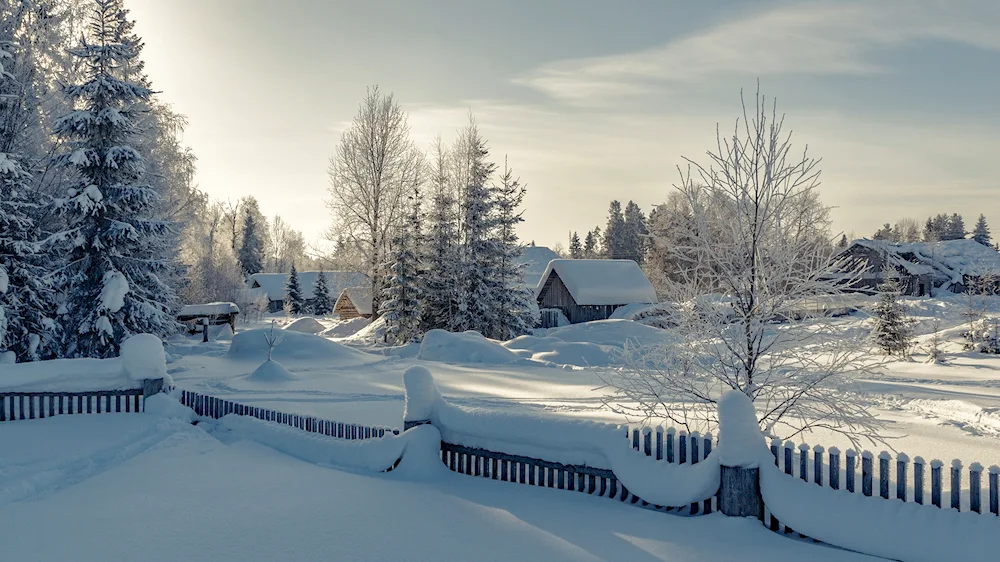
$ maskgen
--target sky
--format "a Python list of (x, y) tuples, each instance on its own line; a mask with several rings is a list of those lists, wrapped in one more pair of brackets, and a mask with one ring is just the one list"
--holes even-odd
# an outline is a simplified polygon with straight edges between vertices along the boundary
[(527, 187), (521, 238), (542, 245), (567, 244), (568, 233), (604, 225), (610, 199), (633, 200), (647, 212), (673, 189), (685, 157), (704, 163), (718, 129), (730, 132), (740, 114), (740, 90), (776, 98), (796, 148), (822, 159), (822, 200), (833, 207), (834, 230), (867, 237), (884, 222), (945, 212), (964, 214), (969, 228), (981, 212), (999, 225), (997, 151), (1000, 147), (1000, 3), (995, 0), (833, 0), (829, 1), (539, 0), (369, 0), (126, 0), (146, 45), (143, 55), (158, 95), (190, 120), (183, 140), (198, 155), (198, 187), (221, 201), (254, 194), (266, 215), (277, 214), (318, 244), (329, 224), (327, 167), (341, 133), (350, 123), (369, 85), (392, 92), (408, 113), (413, 141), (426, 149), (438, 134), (448, 143), (473, 112), (497, 162), (507, 161)]

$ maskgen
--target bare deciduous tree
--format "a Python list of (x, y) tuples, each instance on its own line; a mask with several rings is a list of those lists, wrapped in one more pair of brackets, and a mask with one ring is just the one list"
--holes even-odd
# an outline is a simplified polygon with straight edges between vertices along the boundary
[(383, 269), (393, 232), (398, 228), (405, 213), (405, 194), (421, 181), (423, 157), (410, 140), (406, 114), (391, 94), (382, 94), (377, 86), (369, 89), (351, 125), (342, 135), (329, 169), (330, 197), (328, 204), (334, 216), (334, 224), (328, 235), (330, 240), (342, 240), (353, 246), (367, 257), (367, 270), (372, 282), (373, 310), (378, 310), (384, 274)]
[(839, 264), (834, 276), (831, 267), (832, 238), (826, 230), (828, 211), (818, 200), (819, 162), (804, 153), (794, 156), (789, 136), (783, 133), (783, 117), (765, 107), (765, 99), (758, 93), (753, 114), (743, 105), (743, 116), (729, 139), (718, 133), (717, 150), (708, 152), (709, 166), (689, 160), (688, 171), (682, 173), (675, 208), (684, 210), (685, 220), (677, 222), (673, 244), (659, 247), (674, 258), (666, 261), (679, 267), (664, 282), (664, 289), (675, 303), (674, 320), (678, 327), (668, 331), (662, 347), (626, 349), (626, 370), (606, 376), (612, 392), (604, 401), (616, 411), (635, 418), (665, 418), (690, 428), (705, 429), (714, 425), (716, 408), (712, 406), (725, 390), (737, 389), (754, 400), (762, 430), (787, 439), (816, 427), (837, 431), (856, 441), (865, 438), (877, 440), (881, 422), (848, 392), (853, 375), (869, 373), (875, 366), (865, 346), (822, 313), (858, 273)]

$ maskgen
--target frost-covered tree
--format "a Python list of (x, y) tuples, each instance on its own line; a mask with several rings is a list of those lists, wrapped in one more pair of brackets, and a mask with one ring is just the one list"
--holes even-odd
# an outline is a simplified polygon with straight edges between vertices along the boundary
[(305, 310), (307, 304), (302, 291), (296, 267), (293, 263), (286, 283), (285, 291), (284, 308), (287, 314), (294, 315), (302, 314)]
[(403, 345), (418, 340), (421, 334), (421, 302), (422, 295), (420, 275), (422, 267), (418, 250), (422, 219), (421, 195), (417, 187), (409, 199), (411, 208), (407, 221), (398, 231), (393, 241), (392, 261), (386, 265), (387, 277), (380, 312), (386, 323), (385, 342), (391, 345)]
[(263, 263), (265, 251), (266, 220), (260, 211), (258, 202), (253, 196), (244, 198), (241, 202), (242, 223), (241, 234), (237, 257), (243, 272), (247, 276), (263, 271)]
[(529, 333), (538, 321), (537, 306), (533, 306), (533, 296), (525, 289), (521, 287), (525, 266), (520, 260), (523, 249), (516, 232), (516, 225), (524, 221), (520, 209), (526, 190), (519, 178), (515, 178), (505, 159), (504, 171), (500, 178), (500, 183), (494, 190), (495, 223), (497, 242), (497, 263), (495, 269), (498, 283), (495, 304), (496, 323), (490, 333), (483, 333), (488, 337), (501, 340), (507, 340)]
[(430, 210), (427, 218), (429, 225), (424, 255), (424, 293), (421, 310), (423, 330), (451, 328), (459, 306), (457, 289), (459, 266), (457, 201), (450, 187), (451, 182), (448, 153), (439, 137), (432, 148), (431, 167), (432, 192)]
[(497, 289), (500, 283), (497, 277), (497, 266), (498, 244), (493, 235), (495, 226), (492, 193), (488, 183), (496, 168), (495, 164), (487, 160), (489, 151), (471, 114), (469, 124), (461, 134), (458, 145), (462, 152), (456, 160), (460, 169), (455, 170), (467, 179), (461, 195), (460, 216), (461, 220), (458, 289), (458, 307), (452, 328), (457, 331), (473, 330), (485, 334), (491, 333), (497, 324), (496, 305)]
[(585, 237), (582, 250), (583, 258), (592, 259), (597, 255), (597, 238), (594, 233), (594, 231), (588, 231)]
[(330, 314), (333, 310), (334, 303), (330, 291), (325, 271), (320, 270), (317, 276), (313, 291), (314, 295), (311, 305), (311, 312), (316, 315), (323, 315)]
[(66, 86), (63, 93), (73, 102), (74, 110), (56, 121), (53, 130), (67, 150), (54, 160), (77, 178), (56, 203), (67, 224), (61, 238), (68, 242), (66, 263), (59, 269), (58, 282), (65, 296), (66, 356), (107, 357), (117, 355), (122, 340), (135, 333), (151, 333), (165, 337), (178, 327), (169, 310), (176, 297), (160, 277), (169, 273), (170, 265), (158, 256), (150, 254), (150, 249), (172, 233), (168, 224), (151, 218), (157, 199), (156, 191), (141, 181), (144, 172), (142, 155), (128, 144), (137, 132), (135, 122), (137, 109), (151, 97), (150, 89), (122, 78), (122, 69), (132, 63), (137, 55), (129, 45), (118, 42), (117, 23), (123, 16), (121, 0), (95, 0), (87, 36), (71, 52), (82, 64), (82, 82)]
[(837, 244), (837, 248), (840, 250), (846, 249), (848, 246), (848, 240), (846, 235), (844, 234), (843, 233), (840, 239)]
[(872, 239), (876, 240), (895, 241), (899, 241), (894, 239), (893, 230), (893, 226), (889, 223), (884, 223), (883, 226), (872, 235)]
[(583, 259), (583, 249), (578, 233), (574, 231), (570, 236), (569, 246), (568, 250), (572, 259)]
[[(708, 152), (709, 165), (688, 160), (690, 167), (677, 187), (686, 219), (675, 224), (686, 243), (664, 247), (679, 267), (664, 286), (669, 301), (680, 303), (672, 317), (677, 325), (661, 347), (629, 347), (626, 356), (628, 367), (606, 379), (615, 392), (605, 400), (617, 413), (646, 418), (667, 418), (679, 424), (700, 429), (716, 424), (714, 405), (725, 390), (736, 389), (754, 400), (760, 425), (767, 432), (786, 438), (817, 427), (842, 433), (852, 439), (877, 438), (880, 422), (846, 391), (855, 374), (871, 372), (872, 363), (857, 337), (827, 317), (811, 314), (817, 300), (842, 293), (842, 277), (829, 275), (832, 246), (828, 228), (828, 211), (815, 194), (819, 181), (818, 161), (804, 153), (793, 154), (790, 136), (783, 131), (784, 119), (759, 95), (728, 138), (719, 134), (717, 151)], [(843, 274), (856, 280), (856, 271)]]
[(609, 204), (608, 219), (607, 224), (603, 234), (603, 239), (604, 257), (611, 259), (623, 259), (628, 253), (625, 246), (626, 242), (625, 235), (625, 223), (621, 207), (621, 202), (614, 200)]
[(883, 282), (878, 286), (879, 296), (878, 302), (873, 309), (874, 323), (872, 330), (872, 341), (885, 355), (894, 355), (904, 358), (908, 356), (912, 341), (911, 323), (907, 315), (906, 308), (899, 300), (901, 290), (894, 271), (887, 271)]
[(976, 241), (986, 246), (990, 246), (992, 240), (989, 228), (985, 216), (981, 213), (976, 223), (971, 237)]
[(944, 240), (964, 239), (968, 232), (966, 231), (963, 217), (957, 213), (954, 213), (948, 218), (946, 234), (941, 238)]
[(624, 212), (623, 235), (622, 234), (623, 245), (621, 258), (633, 260), (642, 266), (644, 260), (646, 243), (648, 232), (645, 216), (638, 205), (630, 200), (626, 206)]

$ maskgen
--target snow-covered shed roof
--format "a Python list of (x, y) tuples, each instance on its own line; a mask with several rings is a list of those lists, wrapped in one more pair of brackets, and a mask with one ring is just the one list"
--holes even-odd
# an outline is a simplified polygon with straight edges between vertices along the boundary
[[(284, 300), (289, 273), (258, 273), (251, 275), (248, 288), (261, 288), (267, 293), (268, 299), (273, 301)], [(326, 271), (325, 274), (331, 295), (339, 295), (346, 287), (361, 285), (367, 280), (367, 275), (359, 272), (341, 271)], [(308, 299), (314, 298), (313, 289), (319, 274), (317, 271), (301, 271), (297, 273), (303, 296), (303, 298)]]
[(903, 246), (911, 246), (911, 244), (904, 244), (894, 243), (884, 240), (860, 239), (853, 242), (852, 246), (859, 246), (880, 252), (887, 256), (890, 264), (905, 271), (911, 275), (922, 275), (933, 274), (935, 270), (928, 265), (912, 261), (905, 258), (902, 254), (909, 254), (913, 251), (909, 248), (903, 248)]
[(637, 303), (656, 303), (657, 297), (654, 288), (637, 263), (631, 260), (574, 259), (554, 259), (549, 262), (536, 287), (535, 298), (539, 298), (550, 275), (555, 272), (578, 305), (617, 305)]
[(1000, 252), (971, 239), (963, 239), (929, 242), (894, 243), (890, 241), (861, 239), (855, 240), (852, 244), (883, 252), (889, 257), (890, 263), (905, 268), (909, 274), (933, 274), (942, 275), (956, 283), (962, 282), (964, 276), (974, 277), (1000, 274)]
[(519, 262), (525, 266), (522, 279), (522, 286), (529, 289), (533, 288), (537, 286), (550, 261), (556, 259), (560, 259), (559, 255), (548, 247), (542, 246), (524, 246)]
[(338, 299), (349, 299), (359, 314), (365, 315), (369, 315), (373, 313), (372, 308), (373, 302), (370, 284), (359, 286), (348, 287), (344, 289)]

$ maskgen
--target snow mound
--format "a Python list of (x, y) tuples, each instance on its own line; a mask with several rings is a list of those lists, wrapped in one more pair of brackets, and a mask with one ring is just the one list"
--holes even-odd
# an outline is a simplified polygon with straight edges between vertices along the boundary
[(586, 342), (567, 342), (555, 337), (521, 336), (502, 344), (507, 348), (520, 356), (537, 361), (545, 361), (562, 365), (603, 367), (617, 364), (621, 356), (621, 349), (614, 346), (602, 345)]
[(294, 380), (296, 377), (277, 361), (272, 360), (264, 362), (246, 377), (250, 380), (258, 382), (272, 382)]
[(718, 403), (719, 431), (719, 446), (717, 450), (720, 465), (732, 467), (754, 468), (759, 466), (762, 460), (766, 465), (772, 458), (763, 435), (760, 431), (753, 402), (742, 391), (730, 390), (724, 393)]
[(677, 326), (676, 316), (677, 312), (676, 307), (673, 303), (663, 303), (653, 304), (633, 303), (617, 308), (608, 319), (617, 319), (630, 320), (657, 328), (665, 329)]
[(211, 341), (231, 341), (234, 335), (234, 332), (230, 324), (226, 323), (218, 326), (209, 326), (209, 332)]
[(377, 319), (373, 320), (367, 325), (363, 327), (353, 334), (343, 339), (352, 343), (368, 345), (375, 344), (383, 344), (385, 341), (386, 325), (384, 316)]
[(451, 363), (506, 364), (518, 362), (521, 358), (500, 344), (483, 336), (477, 332), (469, 331), (462, 333), (452, 333), (444, 330), (434, 329), (425, 334), (417, 355), (418, 359)]
[[(378, 359), (370, 355), (316, 335), (285, 330), (275, 331), (280, 341), (273, 350), (272, 359), (284, 362), (314, 360), (328, 361), (338, 366), (349, 366), (369, 363)], [(234, 336), (227, 355), (229, 359), (258, 362), (263, 362), (267, 359), (268, 347), (265, 337), (271, 333), (270, 327), (240, 332)]]
[(0, 365), (8, 364), (13, 365), (16, 361), (16, 356), (13, 351), (8, 351), (4, 352), (0, 352)]
[(312, 334), (316, 334), (324, 331), (326, 327), (316, 319), (311, 317), (302, 317), (285, 326), (283, 329), (293, 331)]
[(624, 347), (626, 342), (640, 346), (661, 345), (665, 342), (666, 332), (640, 323), (628, 320), (602, 320), (549, 329), (539, 334), (549, 338), (554, 338), (567, 342), (574, 342), (589, 343), (619, 347)]
[(182, 405), (178, 399), (165, 393), (160, 393), (144, 399), (144, 413), (162, 419), (177, 419), (189, 423), (193, 421), (195, 416), (194, 411), (186, 406)]
[(166, 377), (166, 357), (162, 342), (157, 336), (150, 334), (137, 334), (130, 337), (122, 343), (121, 348), (122, 367), (125, 374), (134, 381), (140, 381), (146, 379), (158, 379)]
[(352, 336), (356, 334), (370, 324), (372, 320), (361, 317), (357, 317), (352, 319), (344, 320), (339, 321), (329, 328), (320, 333), (321, 336), (331, 338), (344, 338)]

